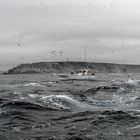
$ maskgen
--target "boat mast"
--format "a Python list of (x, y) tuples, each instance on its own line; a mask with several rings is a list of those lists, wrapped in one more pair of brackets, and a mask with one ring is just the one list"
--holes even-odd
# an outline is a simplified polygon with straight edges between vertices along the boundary
[(87, 63), (86, 60), (87, 62), (86, 53), (86, 40), (85, 42), (84, 52), (85, 62), (85, 68), (87, 68)]

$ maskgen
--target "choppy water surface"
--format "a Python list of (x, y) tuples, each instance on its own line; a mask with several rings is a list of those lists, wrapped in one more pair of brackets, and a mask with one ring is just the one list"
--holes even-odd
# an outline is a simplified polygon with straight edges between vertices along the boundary
[(140, 140), (140, 74), (97, 74), (97, 80), (93, 81), (60, 81), (56, 75), (1, 75), (0, 78), (0, 140), (126, 140)]

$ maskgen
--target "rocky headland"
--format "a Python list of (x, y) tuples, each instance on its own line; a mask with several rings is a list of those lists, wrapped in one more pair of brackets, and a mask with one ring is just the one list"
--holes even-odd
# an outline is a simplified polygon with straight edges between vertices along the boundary
[(133, 72), (131, 73), (136, 73), (140, 72), (140, 65), (132, 65), (122, 64), (104, 63), (100, 63), (86, 62), (88, 63), (82, 62), (39, 62), (37, 63), (25, 64), (21, 64), (14, 68), (10, 69), (6, 72), (3, 74), (22, 74), (39, 73), (58, 73), (69, 72), (73, 71), (73, 72), (86, 67), (87, 68), (93, 69), (97, 72), (106, 73), (128, 73)]

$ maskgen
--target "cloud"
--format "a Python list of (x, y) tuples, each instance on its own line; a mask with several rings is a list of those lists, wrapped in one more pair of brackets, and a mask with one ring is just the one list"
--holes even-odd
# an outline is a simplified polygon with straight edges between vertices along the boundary
[[(7, 63), (10, 64), (18, 61), (21, 54), (23, 58), (28, 58), (28, 60), (23, 59), (22, 58), (23, 62), (32, 61), (46, 60), (47, 57), (50, 61), (52, 57), (48, 54), (51, 50), (64, 51), (63, 59), (66, 59), (68, 57), (72, 59), (83, 57), (83, 49), (85, 45), (85, 41), (86, 43), (88, 49), (87, 54), (89, 60), (103, 61), (122, 62), (127, 63), (131, 62), (136, 63), (134, 62), (140, 63), (138, 59), (139, 57), (137, 52), (139, 52), (138, 46), (140, 45), (139, 37), (140, 35), (140, 23), (139, 6), (140, 2), (137, 0), (114, 0), (112, 8), (108, 6), (110, 3), (106, 1), (102, 2), (98, 0), (90, 1), (89, 5), (86, 0), (76, 0), (78, 1), (70, 0), (54, 0), (50, 2), (50, 0), (32, 0), (28, 1), (16, 0), (6, 0), (4, 1), (0, 0), (1, 4), (0, 9), (1, 22), (0, 27), (1, 32), (0, 37), (0, 47), (1, 57), (0, 64), (4, 63), (3, 61), (6, 55), (8, 55)], [(21, 44), (20, 48), (17, 44)], [(20, 56), (17, 59), (16, 56)], [(78, 54), (80, 56), (75, 56)]]

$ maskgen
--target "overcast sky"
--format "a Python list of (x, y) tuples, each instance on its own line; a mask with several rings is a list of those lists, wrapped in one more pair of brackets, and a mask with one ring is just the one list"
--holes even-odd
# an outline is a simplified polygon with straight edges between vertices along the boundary
[(139, 60), (140, 50), (140, 0), (0, 0), (0, 70), (5, 70), (18, 64), (23, 63), (27, 63), (43, 61), (54, 61), (71, 60), (84, 61), (84, 51), (86, 47), (87, 61), (102, 62), (127, 63), (140, 64), (140, 58)]

